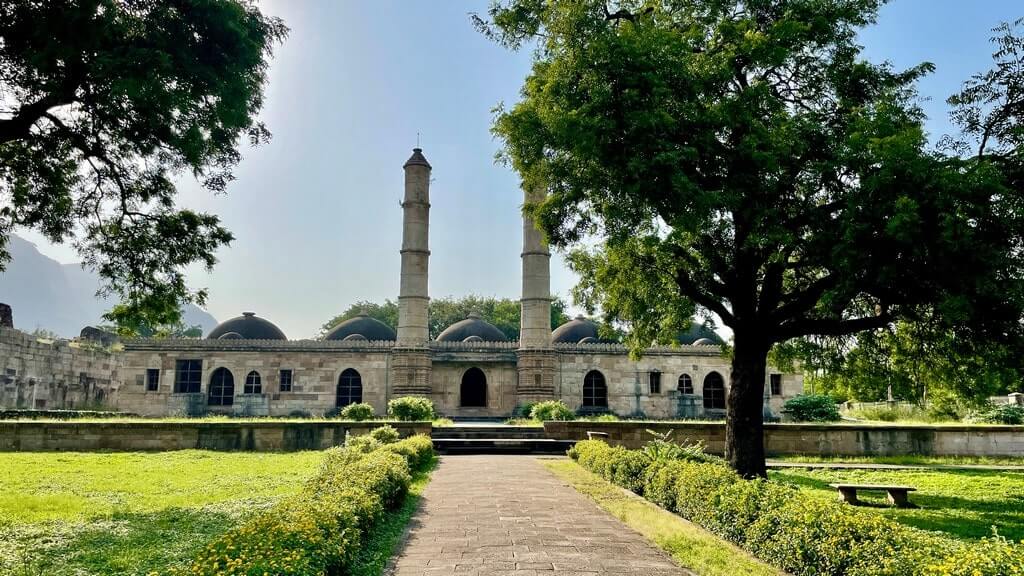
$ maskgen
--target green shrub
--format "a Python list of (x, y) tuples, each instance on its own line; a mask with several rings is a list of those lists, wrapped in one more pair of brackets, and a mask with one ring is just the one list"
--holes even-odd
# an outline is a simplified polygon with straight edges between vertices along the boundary
[(367, 403), (355, 403), (344, 407), (339, 414), (341, 419), (355, 421), (364, 421), (373, 419), (375, 416), (375, 412), (372, 406)]
[(400, 436), (398, 431), (393, 427), (389, 425), (383, 425), (372, 430), (369, 435), (380, 442), (382, 444), (390, 444), (398, 441)]
[(533, 406), (530, 414), (531, 418), (541, 421), (566, 420), (575, 420), (575, 413), (571, 410), (562, 401), (550, 400), (537, 403)]
[(344, 446), (354, 451), (361, 453), (368, 453), (378, 449), (383, 445), (380, 441), (368, 434), (362, 435), (347, 435)]
[(410, 396), (393, 399), (388, 404), (388, 416), (400, 421), (429, 421), (434, 419), (435, 415), (435, 410), (432, 401), (424, 397)]
[(582, 416), (577, 419), (590, 422), (617, 422), (621, 420), (617, 415), (610, 413), (603, 413), (605, 414), (590, 415)]
[(531, 418), (533, 408), (536, 404), (536, 402), (527, 402), (517, 406), (513, 413), (513, 418)]
[(840, 415), (837, 406), (828, 395), (805, 395), (801, 394), (785, 402), (783, 412), (787, 414), (794, 420), (800, 422), (820, 422), (839, 421)]
[(978, 544), (963, 543), (904, 526), (874, 513), (808, 495), (790, 486), (763, 479), (746, 481), (722, 463), (651, 458), (647, 453), (612, 447), (599, 440), (579, 441), (568, 455), (583, 467), (619, 485), (640, 492), (651, 501), (735, 543), (794, 576), (974, 576), (1018, 576), (1024, 573), (1024, 546), (995, 536)]
[[(432, 459), (433, 452), (429, 437), (417, 436), (368, 452), (349, 447), (326, 450), (319, 471), (304, 484), (299, 494), (286, 498), (266, 511), (257, 514), (208, 544), (189, 566), (172, 569), (170, 573), (175, 576), (221, 576), (270, 574), (292, 576), (309, 576), (330, 573), (345, 573), (386, 509), (395, 507), (406, 494), (411, 481), (410, 468), (423, 465)], [(379, 444), (377, 440), (368, 435), (353, 438)]]
[(1009, 404), (1005, 404), (992, 407), (982, 415), (981, 420), (988, 423), (996, 424), (1019, 425), (1024, 424), (1024, 406)]
[(703, 442), (690, 443), (684, 439), (682, 443), (676, 443), (671, 440), (672, 432), (671, 430), (664, 433), (660, 433), (653, 430), (646, 430), (653, 438), (645, 444), (643, 451), (651, 460), (656, 461), (686, 460), (696, 462), (721, 462), (720, 458), (705, 453)]

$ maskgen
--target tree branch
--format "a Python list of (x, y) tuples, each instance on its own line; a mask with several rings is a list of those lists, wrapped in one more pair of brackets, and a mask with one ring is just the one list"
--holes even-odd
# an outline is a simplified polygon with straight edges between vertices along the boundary
[(682, 293), (691, 298), (694, 302), (715, 313), (719, 316), (726, 325), (731, 326), (735, 325), (735, 317), (724, 305), (720, 300), (714, 298), (706, 293), (691, 280), (690, 275), (683, 271), (676, 274), (676, 283)]
[(782, 324), (773, 336), (774, 341), (781, 342), (793, 338), (810, 335), (831, 336), (840, 336), (883, 327), (891, 323), (894, 319), (890, 312), (885, 311), (875, 316), (847, 319), (801, 318)]

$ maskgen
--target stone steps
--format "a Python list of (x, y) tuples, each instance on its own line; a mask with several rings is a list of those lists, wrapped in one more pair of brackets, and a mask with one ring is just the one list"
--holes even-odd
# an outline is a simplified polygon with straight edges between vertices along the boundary
[(548, 438), (542, 427), (531, 427), (483, 424), (476, 426), (457, 426), (436, 428), (432, 429), (432, 438), (436, 450), (441, 453), (484, 454), (516, 453), (523, 454), (563, 454), (576, 442), (571, 440), (559, 440)]

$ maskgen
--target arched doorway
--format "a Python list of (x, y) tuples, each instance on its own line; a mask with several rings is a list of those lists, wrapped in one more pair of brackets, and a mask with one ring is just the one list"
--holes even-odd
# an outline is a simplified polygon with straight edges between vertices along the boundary
[(607, 391), (607, 387), (605, 379), (602, 373), (596, 370), (592, 370), (585, 375), (583, 386), (583, 409), (600, 409), (608, 407)]
[(233, 375), (227, 368), (221, 367), (214, 370), (211, 376), (208, 391), (208, 405), (213, 406), (229, 406), (233, 405), (234, 389)]
[(726, 409), (726, 401), (724, 379), (718, 372), (711, 372), (704, 378), (703, 389), (703, 402), (705, 409), (717, 409), (722, 410)]
[(343, 371), (339, 377), (336, 393), (336, 405), (339, 409), (354, 403), (362, 403), (362, 392), (361, 375), (355, 370), (350, 368)]
[(460, 390), (460, 405), (463, 407), (487, 407), (487, 384), (486, 377), (483, 371), (476, 367), (472, 367), (465, 372), (462, 378)]

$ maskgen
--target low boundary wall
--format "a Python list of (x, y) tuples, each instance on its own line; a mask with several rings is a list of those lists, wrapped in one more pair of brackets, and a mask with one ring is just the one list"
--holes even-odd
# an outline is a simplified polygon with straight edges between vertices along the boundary
[[(924, 426), (823, 424), (765, 424), (765, 450), (770, 455), (872, 456), (900, 456), (904, 455), (1024, 457), (1024, 426)], [(653, 438), (646, 430), (662, 433), (672, 431), (672, 439), (676, 441), (703, 442), (709, 452), (721, 454), (725, 452), (725, 423), (687, 422), (664, 423), (624, 422), (544, 422), (545, 432), (550, 438), (572, 440), (587, 439), (587, 431), (606, 433), (609, 443), (637, 449)]]
[(0, 422), (0, 452), (25, 451), (164, 451), (188, 449), (202, 449), (228, 451), (280, 451), (319, 450), (343, 444), (347, 434), (356, 435), (366, 434), (374, 428), (387, 424), (396, 428), (402, 437), (421, 433), (429, 435), (432, 427), (430, 422), (350, 422), (338, 421), (286, 422), (44, 422), (33, 421)]

